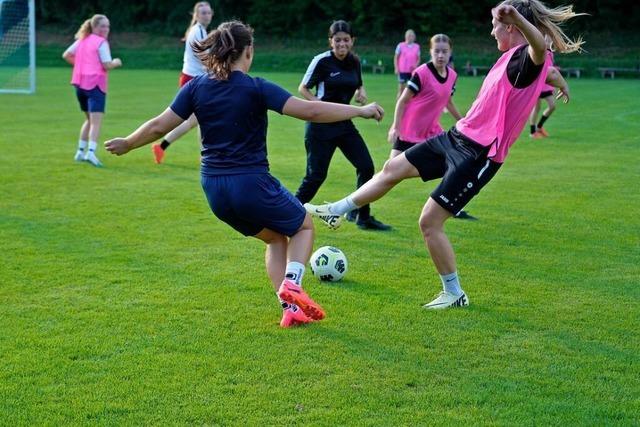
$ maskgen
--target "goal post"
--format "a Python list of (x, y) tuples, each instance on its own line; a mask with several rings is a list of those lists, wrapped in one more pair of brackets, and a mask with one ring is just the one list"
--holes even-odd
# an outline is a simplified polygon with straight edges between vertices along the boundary
[(31, 94), (35, 92), (35, 0), (0, 0), (0, 93), (24, 93)]

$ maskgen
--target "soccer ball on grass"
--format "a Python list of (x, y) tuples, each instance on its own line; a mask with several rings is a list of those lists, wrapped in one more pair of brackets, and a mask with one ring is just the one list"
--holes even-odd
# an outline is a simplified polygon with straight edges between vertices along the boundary
[(340, 249), (330, 246), (323, 246), (315, 251), (310, 258), (311, 269), (313, 273), (319, 280), (324, 281), (336, 282), (342, 279), (348, 270), (348, 265), (346, 257)]

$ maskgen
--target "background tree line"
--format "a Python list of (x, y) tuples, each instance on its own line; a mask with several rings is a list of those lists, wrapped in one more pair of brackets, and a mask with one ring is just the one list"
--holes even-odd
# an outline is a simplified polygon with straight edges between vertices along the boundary
[[(348, 2), (341, 0), (218, 0), (210, 2), (215, 10), (214, 24), (234, 17), (249, 23), (261, 34), (281, 38), (316, 38), (319, 34), (324, 35), (333, 19), (345, 19), (351, 21), (360, 37), (372, 41), (383, 41), (391, 35), (397, 36), (407, 28), (412, 28), (423, 34), (446, 32), (450, 34), (472, 34), (476, 32), (487, 32), (489, 27), (489, 10), (496, 4), (497, 0), (352, 0)], [(106, 13), (119, 31), (142, 31), (174, 36), (182, 34), (189, 21), (195, 0), (87, 0), (80, 2), (73, 0), (36, 0), (38, 25), (53, 25), (70, 29), (75, 27), (83, 20), (95, 13)], [(546, 5), (554, 6), (572, 2), (577, 11), (590, 13), (590, 17), (579, 19), (572, 24), (571, 30), (584, 31), (636, 31), (640, 26), (640, 0), (583, 0), (565, 1), (547, 0)]]

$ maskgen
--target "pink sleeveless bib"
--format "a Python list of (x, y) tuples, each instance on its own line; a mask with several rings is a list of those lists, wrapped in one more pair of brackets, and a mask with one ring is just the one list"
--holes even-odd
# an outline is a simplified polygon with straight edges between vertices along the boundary
[(105, 38), (91, 33), (90, 35), (81, 40), (76, 50), (71, 84), (75, 85), (82, 89), (89, 90), (94, 89), (97, 85), (105, 94), (107, 91), (107, 72), (104, 68), (100, 59), (98, 50), (100, 45), (107, 42)]

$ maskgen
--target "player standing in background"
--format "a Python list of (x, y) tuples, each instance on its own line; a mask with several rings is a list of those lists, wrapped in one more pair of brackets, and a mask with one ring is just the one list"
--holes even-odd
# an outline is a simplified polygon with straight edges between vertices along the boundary
[(95, 153), (105, 110), (106, 97), (108, 82), (108, 71), (123, 65), (119, 58), (112, 59), (107, 39), (110, 31), (110, 22), (105, 15), (96, 14), (82, 23), (75, 36), (76, 41), (66, 49), (62, 56), (73, 68), (71, 84), (75, 86), (77, 99), (86, 118), (81, 127), (77, 151), (74, 157), (75, 161), (86, 161), (97, 167), (101, 167), (102, 165)]
[[(183, 86), (189, 81), (195, 77), (206, 73), (206, 69), (194, 52), (192, 47), (194, 43), (204, 40), (207, 36), (207, 28), (210, 24), (214, 13), (213, 10), (208, 2), (199, 2), (194, 5), (191, 22), (186, 31), (184, 39), (185, 45), (183, 60), (183, 67), (179, 79), (179, 87)], [(160, 164), (163, 160), (166, 149), (174, 142), (199, 124), (194, 116), (192, 116), (171, 132), (165, 135), (161, 143), (152, 145), (152, 151), (154, 155), (155, 163)]]
[(398, 44), (395, 51), (394, 60), (394, 72), (398, 77), (399, 84), (398, 88), (397, 99), (401, 96), (413, 72), (418, 66), (420, 63), (420, 46), (416, 42), (416, 34), (411, 28), (405, 32), (405, 41)]
[(551, 67), (551, 58), (546, 49), (544, 35), (549, 36), (558, 51), (564, 53), (581, 50), (582, 40), (571, 41), (559, 26), (576, 15), (570, 5), (550, 9), (537, 0), (506, 0), (492, 10), (492, 36), (496, 39), (498, 48), (503, 53), (486, 77), (476, 99), (468, 113), (450, 130), (413, 147), (388, 161), (381, 172), (353, 193), (338, 202), (319, 206), (305, 205), (306, 209), (329, 225), (335, 228), (341, 215), (363, 204), (378, 200), (404, 179), (418, 177), (425, 181), (442, 177), (442, 181), (431, 194), (422, 211), (419, 224), (427, 248), (441, 279), (443, 290), (434, 300), (423, 307), (427, 309), (468, 306), (470, 300), (460, 286), (453, 248), (444, 231), (444, 223), (462, 209), (494, 176), (506, 158), (510, 147), (518, 138), (545, 82), (557, 86), (567, 102), (569, 97), (567, 84), (558, 71)]
[[(530, 137), (537, 139), (547, 137), (549, 136), (548, 132), (543, 127), (546, 121), (556, 109), (555, 98), (554, 93), (555, 87), (546, 84), (543, 88), (538, 100), (530, 116)], [(542, 99), (547, 103), (547, 107), (543, 112), (539, 122), (537, 118), (541, 107)], [(546, 37), (547, 47), (551, 55), (552, 65), (554, 57), (551, 48), (551, 40)]]
[(324, 318), (324, 311), (302, 290), (301, 283), (311, 252), (314, 238), (313, 222), (300, 202), (269, 173), (266, 144), (267, 126), (267, 110), (314, 122), (332, 122), (348, 120), (355, 117), (382, 119), (383, 111), (376, 103), (361, 107), (302, 100), (293, 96), (280, 87), (261, 78), (254, 78), (248, 75), (253, 59), (253, 30), (241, 22), (231, 21), (222, 24), (195, 48), (207, 69), (207, 74), (196, 77), (182, 87), (172, 104), (163, 113), (147, 122), (126, 138), (116, 138), (105, 143), (106, 149), (114, 154), (121, 155), (149, 143), (178, 126), (193, 114), (197, 117), (202, 133), (201, 166), (201, 183), (212, 211), (220, 219), (245, 236), (252, 236), (266, 243), (265, 263), (268, 275), (284, 309), (281, 326), (288, 327)]
[[(340, 20), (332, 23), (329, 29), (329, 38), (330, 50), (316, 56), (311, 62), (299, 87), (300, 94), (308, 100), (319, 100), (349, 105), (354, 95), (357, 103), (365, 104), (367, 97), (362, 78), (360, 60), (351, 52), (355, 40), (350, 23)], [(307, 123), (305, 134), (305, 147), (307, 155), (306, 173), (296, 193), (296, 197), (303, 203), (311, 201), (325, 180), (335, 149), (339, 148), (350, 163), (356, 168), (357, 180), (356, 184), (358, 188), (372, 177), (375, 171), (373, 161), (365, 143), (352, 121), (346, 120), (334, 123)], [(370, 207), (368, 204), (361, 207), (348, 218), (356, 221), (358, 228), (370, 230), (387, 230), (391, 227), (375, 219), (370, 213)], [(315, 96), (310, 90), (317, 87)]]
[[(392, 146), (390, 158), (395, 157), (418, 143), (421, 143), (443, 131), (439, 121), (442, 112), (445, 107), (457, 121), (462, 118), (452, 100), (458, 73), (449, 65), (452, 52), (451, 40), (446, 34), (437, 34), (430, 38), (430, 61), (416, 68), (401, 95), (397, 100), (394, 118), (388, 133), (388, 141)], [(462, 209), (455, 217), (461, 219), (477, 219)]]

